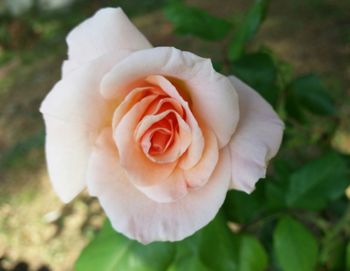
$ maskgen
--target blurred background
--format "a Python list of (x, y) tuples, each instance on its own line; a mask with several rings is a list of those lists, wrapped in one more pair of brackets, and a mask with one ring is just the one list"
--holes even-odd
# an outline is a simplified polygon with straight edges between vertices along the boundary
[[(0, 0), (0, 270), (71, 270), (81, 250), (101, 227), (104, 217), (97, 202), (83, 194), (65, 207), (52, 191), (47, 175), (43, 150), (44, 142), (44, 130), (42, 118), (38, 110), (40, 103), (56, 81), (60, 80), (60, 66), (66, 55), (65, 37), (71, 28), (103, 6), (120, 6), (154, 46), (174, 46), (214, 60), (219, 65), (225, 65), (226, 57), (223, 49), (228, 46), (228, 40), (204, 41), (189, 34), (175, 35), (173, 22), (164, 14), (165, 0), (117, 0), (113, 1), (93, 0), (89, 1), (71, 0)], [(292, 138), (282, 156), (296, 159), (305, 153), (315, 153), (315, 146), (323, 146), (325, 140), (338, 152), (346, 155), (350, 153), (350, 0), (271, 0), (266, 18), (259, 31), (248, 45), (249, 50), (264, 50), (277, 57), (286, 73), (296, 76), (312, 72), (321, 77), (328, 95), (332, 98), (338, 114), (328, 119), (317, 119), (303, 123), (290, 120), (293, 127), (288, 135)], [(219, 17), (223, 17), (234, 25), (243, 19), (253, 1), (241, 0), (189, 0), (185, 3)], [(345, 193), (341, 200), (348, 202)], [(325, 268), (320, 270), (333, 270)]]

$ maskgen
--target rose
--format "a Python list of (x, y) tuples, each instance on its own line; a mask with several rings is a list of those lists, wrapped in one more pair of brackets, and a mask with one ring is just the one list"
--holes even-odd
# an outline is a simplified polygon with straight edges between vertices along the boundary
[(87, 186), (89, 193), (97, 197), (115, 229), (131, 238), (147, 243), (157, 240), (180, 240), (192, 234), (213, 219), (223, 202), (228, 189), (237, 189), (250, 193), (258, 179), (265, 176), (267, 162), (277, 153), (282, 137), (283, 124), (270, 105), (248, 86), (233, 76), (227, 77), (214, 71), (210, 60), (169, 47), (153, 47), (131, 23), (120, 8), (107, 8), (101, 10), (73, 30), (67, 37), (68, 49), (68, 58), (62, 66), (62, 78), (46, 97), (41, 106), (46, 126), (46, 154), (49, 173), (54, 189), (64, 202), (68, 202)]

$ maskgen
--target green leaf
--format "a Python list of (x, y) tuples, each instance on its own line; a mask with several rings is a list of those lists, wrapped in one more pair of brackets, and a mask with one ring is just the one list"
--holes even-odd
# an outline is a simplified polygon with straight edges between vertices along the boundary
[(287, 203), (289, 207), (302, 208), (313, 210), (319, 210), (325, 207), (329, 201), (332, 201), (337, 199), (344, 194), (345, 188), (350, 184), (349, 172), (346, 164), (343, 158), (335, 153), (330, 153), (308, 163), (298, 170), (293, 173), (290, 178), (290, 184), (287, 196)]
[[(342, 270), (346, 269), (344, 268), (346, 260), (346, 243), (345, 243), (343, 238), (337, 236), (337, 237), (329, 239), (326, 243), (322, 242), (323, 243), (319, 258), (319, 262), (320, 262), (325, 266), (327, 267), (327, 270)], [(324, 238), (323, 241), (325, 240)]]
[(319, 77), (313, 74), (304, 75), (295, 79), (295, 80), (291, 82), (287, 88), (287, 99), (286, 108), (289, 114), (293, 117), (297, 119), (303, 119), (303, 113), (299, 110), (302, 108), (307, 110), (312, 113), (319, 115), (332, 115), (336, 113), (336, 109), (333, 101), (331, 97), (329, 96), (327, 88), (325, 87)]
[(347, 245), (346, 250), (346, 271), (350, 271), (350, 241)]
[(318, 246), (314, 236), (301, 224), (295, 220), (289, 217), (285, 217), (280, 220), (275, 230), (273, 239), (274, 245), (274, 252), (280, 266), (283, 271), (314, 271), (317, 262), (318, 250)]
[(175, 248), (173, 244), (167, 243), (155, 243), (145, 246), (135, 241), (131, 240), (116, 232), (113, 229), (107, 220), (103, 227), (96, 237), (82, 252), (76, 263), (76, 270), (79, 271), (109, 271), (122, 270), (145, 271), (164, 271), (171, 263), (175, 253)]
[(202, 262), (211, 270), (218, 270), (223, 271), (236, 270), (238, 266), (238, 257), (239, 245), (237, 236), (232, 233), (227, 226), (224, 216), (220, 215), (206, 227), (204, 229), (197, 233), (198, 239), (197, 247), (199, 256)]
[(272, 58), (269, 54), (261, 52), (256, 53), (244, 55), (232, 63), (232, 73), (246, 83), (256, 90), (268, 101), (273, 105), (275, 105), (277, 101), (278, 96), (277, 77), (277, 69)]
[(233, 234), (229, 229), (223, 216), (220, 213), (209, 225), (188, 238), (182, 241), (170, 243), (168, 242), (157, 242), (146, 246), (129, 239), (114, 231), (108, 220), (96, 237), (82, 252), (76, 263), (76, 271), (83, 271), (96, 270), (103, 271), (127, 270), (134, 271), (185, 271), (189, 270), (204, 271), (262, 271), (266, 269), (267, 263), (267, 257), (264, 249), (257, 239), (251, 236), (245, 235), (242, 236)]
[[(249, 235), (233, 235), (228, 229), (224, 220), (220, 221), (217, 219), (201, 232), (201, 238), (198, 244), (199, 250), (199, 255), (203, 263), (212, 270), (225, 271), (229, 271), (233, 270), (240, 271), (261, 271), (266, 270), (268, 261), (267, 260), (267, 255), (265, 250), (258, 240), (254, 237)], [(195, 269), (187, 269), (190, 270), (197, 270)]]
[(271, 211), (276, 211), (285, 209), (287, 205), (286, 202), (285, 196), (288, 188), (288, 183), (285, 181), (269, 179), (265, 187), (266, 201), (266, 207)]
[(254, 237), (245, 235), (241, 237), (239, 249), (239, 266), (238, 271), (263, 271), (267, 269), (268, 259), (267, 255), (265, 250), (258, 240)]
[(273, 162), (274, 176), (267, 179), (265, 183), (265, 204), (266, 208), (271, 211), (279, 211), (285, 209), (287, 206), (286, 199), (286, 195), (288, 190), (289, 184), (288, 179), (289, 181), (290, 174), (293, 170), (293, 168), (288, 161), (280, 159), (274, 159)]
[(233, 61), (239, 58), (243, 54), (245, 45), (255, 34), (259, 28), (265, 17), (269, 1), (265, 0), (256, 0), (252, 7), (249, 10), (246, 16), (241, 24), (240, 24), (238, 29), (234, 36), (234, 37), (229, 46), (229, 59)]
[(232, 26), (229, 22), (223, 19), (215, 17), (211, 15), (204, 11), (194, 7), (186, 6), (185, 4), (178, 2), (170, 4), (165, 8), (165, 14), (168, 19), (173, 23), (176, 33), (181, 34), (191, 34), (200, 38), (213, 41), (223, 39), (227, 35), (230, 30)]
[(230, 190), (227, 195), (223, 208), (229, 220), (239, 223), (244, 224), (248, 223), (259, 217), (265, 209), (264, 202), (264, 194), (263, 187), (265, 180), (257, 183), (256, 188), (252, 194), (248, 194), (244, 192), (235, 190)]

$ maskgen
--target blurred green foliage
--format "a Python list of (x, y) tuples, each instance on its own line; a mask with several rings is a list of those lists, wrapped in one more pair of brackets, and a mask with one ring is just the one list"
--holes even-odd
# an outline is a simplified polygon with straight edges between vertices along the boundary
[(248, 41), (254, 36), (265, 17), (269, 0), (255, 0), (254, 4), (252, 5), (243, 21), (238, 26), (233, 39), (232, 40), (229, 45), (228, 58), (231, 60), (235, 60), (241, 56), (244, 52), (244, 48)]
[(181, 2), (174, 1), (166, 7), (165, 12), (170, 21), (173, 23), (175, 32), (179, 34), (191, 34), (204, 39), (209, 40), (218, 40), (223, 39), (227, 35), (231, 28), (231, 24), (227, 21), (223, 19), (212, 16), (206, 12), (197, 8), (187, 6)]
[(135, 241), (129, 239), (120, 234), (116, 233), (107, 220), (105, 224), (94, 240), (90, 243), (82, 253), (76, 264), (76, 271), (103, 270), (109, 271), (116, 270), (151, 271), (175, 271), (179, 270), (183, 271), (192, 270), (200, 271), (219, 270), (229, 270), (248, 271), (252, 270), (261, 271), (266, 270), (267, 266), (267, 255), (263, 247), (255, 237), (247, 234), (241, 235), (233, 235), (226, 226), (224, 218), (220, 213), (209, 225), (202, 230), (182, 241), (170, 243), (168, 242), (157, 242), (147, 245), (143, 245)]

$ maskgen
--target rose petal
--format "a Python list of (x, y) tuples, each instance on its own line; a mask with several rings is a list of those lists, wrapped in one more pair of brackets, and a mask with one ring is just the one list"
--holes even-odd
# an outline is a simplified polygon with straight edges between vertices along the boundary
[(100, 129), (110, 121), (114, 102), (110, 100), (103, 99), (99, 93), (99, 83), (104, 73), (117, 61), (129, 52), (120, 52), (117, 54), (101, 57), (75, 70), (69, 75), (56, 84), (53, 89), (44, 100), (39, 111), (43, 113), (46, 126), (46, 154), (48, 167), (50, 178), (57, 193), (64, 202), (67, 202), (74, 198), (85, 186), (85, 175), (86, 167), (91, 148)]
[(201, 159), (198, 164), (192, 168), (184, 171), (185, 176), (189, 187), (194, 188), (198, 188), (206, 184), (214, 170), (218, 161), (219, 157), (219, 151), (217, 141), (215, 136), (210, 130), (206, 129), (204, 130), (205, 142), (205, 148)]
[(201, 157), (204, 147), (204, 141), (201, 129), (199, 127), (197, 121), (194, 117), (191, 111), (187, 102), (183, 100), (183, 99), (179, 94), (175, 87), (165, 77), (155, 75), (157, 76), (150, 76), (146, 78), (147, 82), (154, 84), (158, 86), (166, 93), (171, 97), (177, 100), (181, 104), (184, 109), (186, 113), (186, 120), (191, 128), (192, 136), (191, 144), (187, 151), (186, 155), (181, 159), (180, 166), (183, 169), (188, 169), (192, 167), (197, 164)]
[(132, 107), (125, 115), (114, 129), (113, 134), (120, 156), (120, 163), (126, 171), (129, 178), (132, 182), (141, 186), (150, 186), (160, 182), (170, 176), (176, 166), (176, 162), (165, 164), (157, 164), (148, 159), (142, 150), (139, 144), (135, 140), (134, 135), (136, 128), (148, 106), (157, 98), (157, 95), (151, 95), (146, 97)]
[(136, 186), (136, 188), (146, 195), (150, 199), (156, 202), (161, 203), (165, 203), (174, 202), (184, 197), (188, 192), (188, 188), (186, 184), (186, 180), (184, 174), (182, 170), (177, 167), (172, 174), (167, 178), (161, 182), (153, 186), (149, 186), (145, 187)]
[(113, 115), (113, 122), (111, 126), (116, 127), (124, 116), (136, 103), (140, 101), (144, 98), (149, 95), (161, 95), (164, 93), (152, 87), (140, 87), (132, 90), (122, 101), (118, 106), (115, 111)]
[(248, 193), (252, 192), (258, 179), (265, 177), (267, 164), (270, 159), (275, 156), (281, 143), (284, 127), (283, 123), (273, 109), (258, 93), (234, 76), (229, 77), (236, 89), (239, 96), (240, 118), (237, 129), (232, 139), (229, 144), (232, 166), (232, 181), (231, 188), (244, 191)]
[(85, 177), (88, 160), (94, 141), (98, 134), (98, 131), (88, 130), (87, 127), (74, 123), (65, 122), (49, 116), (44, 116), (46, 127), (46, 142), (45, 147), (48, 170), (51, 182), (56, 192), (63, 202), (69, 202), (79, 193), (85, 188)]
[(81, 65), (80, 63), (73, 60), (65, 60), (62, 65), (61, 69), (61, 73), (62, 77), (63, 77), (70, 73), (76, 69), (78, 69)]
[[(158, 159), (155, 157), (150, 157), (153, 161), (157, 162), (158, 161), (162, 163), (166, 162), (168, 163), (175, 162), (188, 148), (191, 142), (191, 131), (189, 127), (186, 122), (182, 119), (176, 111), (172, 110), (168, 110), (156, 115), (148, 115), (143, 118), (139, 123), (135, 131), (135, 138), (138, 142), (149, 128), (155, 123), (163, 119), (170, 114), (174, 114), (179, 127), (179, 132), (176, 134), (174, 143), (171, 149), (170, 155), (163, 156)], [(165, 158), (170, 159), (163, 162), (161, 158)]]
[(147, 114), (155, 114), (160, 113), (166, 110), (172, 109), (176, 111), (181, 117), (182, 119), (184, 116), (184, 110), (180, 103), (176, 100), (172, 98), (166, 97), (168, 98), (162, 98), (157, 101), (153, 106), (151, 106), (147, 112)]
[(202, 58), (188, 52), (183, 52), (177, 49), (169, 47), (159, 47), (155, 48), (142, 50), (133, 53), (123, 61), (119, 63), (107, 74), (102, 83), (102, 95), (107, 98), (114, 99), (124, 96), (129, 89), (125, 88), (127, 84), (150, 75), (155, 75), (160, 74), (165, 76), (174, 77), (182, 81), (190, 95), (193, 106), (193, 112), (197, 119), (200, 118), (204, 125), (209, 128), (216, 134), (220, 148), (226, 145), (231, 138), (237, 124), (239, 117), (238, 98), (235, 90), (228, 78), (216, 72), (213, 68), (210, 60)]
[(70, 32), (67, 37), (68, 51), (69, 59), (78, 63), (82, 64), (92, 60), (104, 54), (116, 53), (120, 50), (138, 50), (152, 47), (151, 45), (143, 35), (130, 21), (121, 8), (103, 8), (98, 11), (90, 18), (84, 21)]
[(104, 55), (88, 63), (73, 71), (68, 75), (60, 80), (47, 95), (41, 105), (40, 110), (43, 114), (52, 116), (62, 120), (81, 124), (96, 129), (101, 128), (111, 121), (113, 111), (117, 105), (116, 101), (108, 100), (104, 99), (100, 94), (100, 84), (103, 76), (110, 70), (113, 65), (130, 53), (129, 51), (119, 51), (119, 53)]
[(134, 187), (120, 166), (118, 160), (118, 153), (110, 146), (114, 144), (111, 138), (111, 132), (106, 130), (100, 137), (94, 151), (89, 163), (88, 176), (88, 189), (91, 194), (97, 196), (101, 204), (115, 229), (124, 234), (130, 238), (135, 239), (143, 243), (149, 243), (155, 241), (175, 241), (183, 239), (203, 227), (213, 219), (217, 213), (225, 198), (229, 183), (229, 179), (231, 174), (229, 158), (229, 154), (226, 149), (221, 151), (219, 161), (215, 170), (207, 184), (199, 190), (192, 191), (178, 201), (171, 203), (158, 203), (151, 200), (141, 192)]

